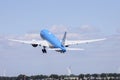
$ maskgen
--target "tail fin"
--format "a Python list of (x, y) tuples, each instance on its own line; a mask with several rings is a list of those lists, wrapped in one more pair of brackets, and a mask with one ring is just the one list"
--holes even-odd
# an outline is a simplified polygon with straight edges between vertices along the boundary
[(67, 32), (65, 32), (62, 40), (62, 44), (64, 45), (65, 43)]

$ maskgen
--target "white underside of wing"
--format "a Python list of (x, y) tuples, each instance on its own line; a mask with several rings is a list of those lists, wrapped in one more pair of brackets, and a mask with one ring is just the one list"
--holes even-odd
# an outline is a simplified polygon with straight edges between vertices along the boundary
[(85, 49), (79, 48), (65, 48), (68, 50), (83, 50)]
[[(25, 40), (27, 41), (23, 40), (9, 39), (8, 40), (12, 41), (26, 44), (31, 44), (29, 45), (34, 44), (38, 44), (40, 46), (50, 47), (51, 46), (50, 43), (46, 42), (48, 41), (42, 40), (43, 41), (37, 40), (28, 40), (30, 41)], [(100, 39), (86, 40), (80, 40), (72, 41), (66, 40), (65, 42), (65, 46), (74, 45), (76, 45), (84, 43), (88, 43), (100, 41), (106, 40), (106, 38), (102, 38), (104, 39)], [(85, 49), (77, 48), (66, 48), (66, 50), (83, 50)], [(50, 50), (62, 50), (59, 48), (49, 48), (51, 49), (47, 49)]]
[(102, 38), (104, 39), (99, 39), (87, 40), (80, 40), (72, 41), (66, 40), (65, 43), (66, 46), (72, 45), (76, 45), (85, 43), (89, 43), (94, 42), (106, 40), (106, 38)]
[(29, 45), (34, 44), (38, 44), (40, 46), (44, 46), (49, 47), (49, 45), (47, 41), (43, 40), (44, 41), (34, 40), (27, 40), (29, 41), (25, 40), (27, 41), (23, 40), (19, 40), (13, 39), (8, 39), (8, 40), (21, 43), (26, 44), (31, 44)]

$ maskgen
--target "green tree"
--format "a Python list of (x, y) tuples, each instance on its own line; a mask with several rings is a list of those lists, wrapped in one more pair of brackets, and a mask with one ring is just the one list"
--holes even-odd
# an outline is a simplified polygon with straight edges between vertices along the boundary
[(86, 74), (85, 77), (89, 80), (90, 78), (90, 74)]
[(28, 80), (28, 77), (26, 75), (20, 74), (17, 78), (16, 80)]
[(55, 79), (59, 79), (59, 76), (56, 74), (52, 74), (48, 77)]
[(78, 77), (80, 77), (78, 78), (83, 80), (84, 78), (84, 74), (80, 74)]
[(92, 75), (94, 78), (94, 80), (97, 80), (98, 74), (92, 74)]

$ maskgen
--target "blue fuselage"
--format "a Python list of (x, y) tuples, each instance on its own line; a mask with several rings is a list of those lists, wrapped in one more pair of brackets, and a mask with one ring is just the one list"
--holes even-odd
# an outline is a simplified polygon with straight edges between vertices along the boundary
[(55, 48), (60, 48), (62, 52), (66, 52), (66, 49), (58, 38), (53, 35), (55, 34), (53, 34), (49, 31), (45, 29), (43, 30), (41, 30), (40, 35), (43, 39), (47, 41)]

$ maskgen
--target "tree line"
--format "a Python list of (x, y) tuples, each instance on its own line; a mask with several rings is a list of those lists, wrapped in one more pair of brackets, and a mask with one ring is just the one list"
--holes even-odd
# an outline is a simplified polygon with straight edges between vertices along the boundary
[(75, 74), (67, 75), (62, 75), (52, 74), (48, 76), (49, 75), (41, 75), (43, 74), (39, 75), (27, 76), (28, 75), (21, 74), (15, 77), (0, 76), (0, 80), (120, 80), (120, 73), (104, 73), (100, 74), (87, 74), (73, 75)]

